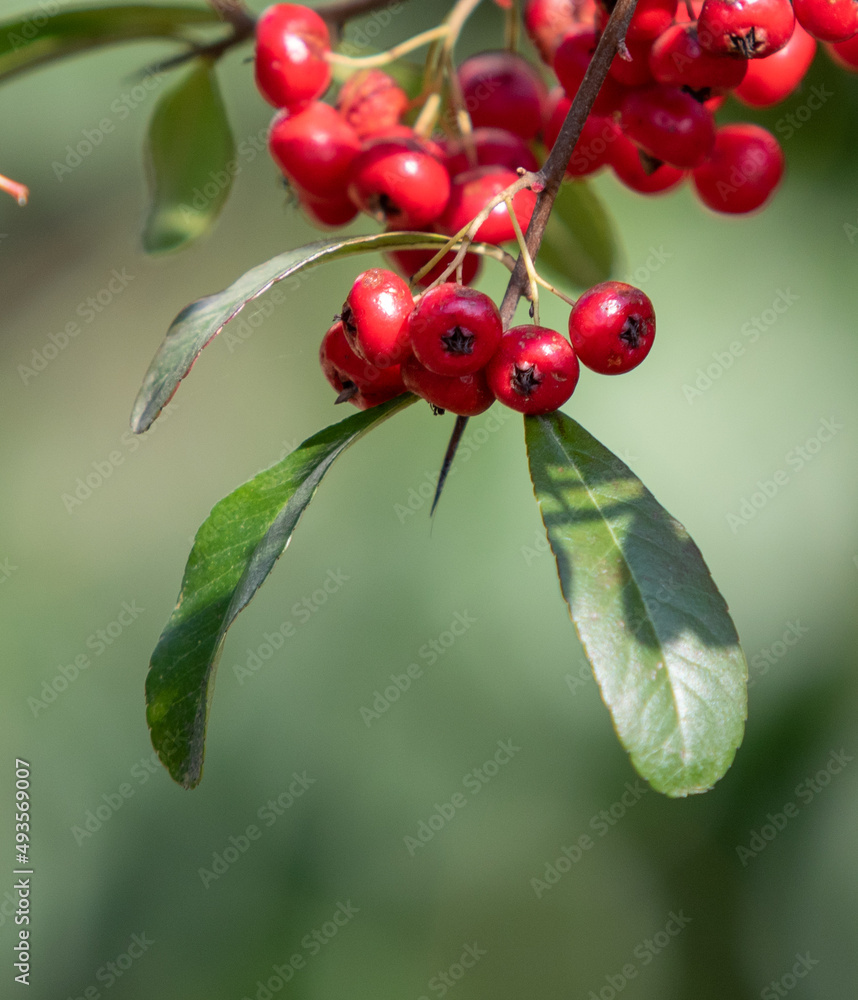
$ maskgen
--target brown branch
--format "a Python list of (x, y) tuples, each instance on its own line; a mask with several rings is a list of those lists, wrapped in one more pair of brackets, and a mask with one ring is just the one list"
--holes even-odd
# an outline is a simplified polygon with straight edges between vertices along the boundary
[[(550, 214), (572, 153), (616, 53), (625, 36), (629, 21), (638, 0), (618, 0), (612, 12), (556, 141), (539, 174), (545, 186), (539, 196), (525, 237), (525, 241), (532, 258), (536, 257), (543, 238)], [(520, 253), (516, 266), (505, 293), (500, 309), (505, 329), (509, 326), (520, 298), (529, 282), (524, 260)]]

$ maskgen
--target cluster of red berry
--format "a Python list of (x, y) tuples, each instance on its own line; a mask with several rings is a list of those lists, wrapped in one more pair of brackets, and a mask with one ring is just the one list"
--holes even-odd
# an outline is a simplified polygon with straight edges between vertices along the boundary
[[(581, 177), (609, 165), (624, 184), (641, 193), (656, 193), (676, 187), (690, 171), (693, 185), (704, 204), (716, 211), (741, 214), (757, 209), (768, 199), (783, 175), (784, 155), (774, 135), (754, 124), (732, 124), (717, 128), (713, 116), (729, 92), (751, 107), (772, 107), (797, 89), (813, 61), (817, 39), (824, 41), (835, 60), (848, 69), (858, 69), (858, 5), (852, 0), (688, 0), (639, 0), (625, 39), (626, 51), (616, 56), (571, 160), (568, 174)], [(553, 93), (544, 134), (549, 145), (556, 136), (592, 57), (612, 0), (528, 0), (525, 11), (525, 26), (545, 62), (553, 68), (562, 87)]]
[(320, 355), (323, 372), (339, 394), (337, 402), (349, 400), (363, 410), (409, 390), (428, 401), (436, 411), (448, 410), (462, 416), (474, 416), (488, 409), (496, 399), (515, 410), (530, 415), (552, 412), (571, 397), (579, 378), (579, 362), (601, 374), (620, 374), (637, 366), (650, 351), (656, 330), (652, 303), (641, 291), (621, 282), (604, 282), (579, 297), (569, 317), (569, 340), (553, 329), (530, 324), (514, 327), (504, 333), (498, 308), (486, 294), (460, 284), (442, 283), (414, 298), (406, 282), (391, 271), (373, 268), (357, 276), (339, 317), (323, 338)]

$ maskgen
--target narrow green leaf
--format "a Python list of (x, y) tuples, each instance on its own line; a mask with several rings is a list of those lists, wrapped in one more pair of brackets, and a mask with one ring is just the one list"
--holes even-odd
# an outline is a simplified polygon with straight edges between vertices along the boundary
[(51, 13), (56, 4), (46, 4), (29, 15), (0, 24), (0, 82), (39, 65), (107, 44), (154, 38), (185, 38), (185, 28), (195, 25), (217, 23), (221, 20), (213, 9), (202, 6), (171, 6), (137, 5), (97, 7)]
[(533, 487), (557, 564), (562, 592), (620, 739), (638, 772), (656, 789), (672, 797), (706, 791), (727, 771), (742, 739), (746, 709), (747, 664), (725, 602), (715, 586), (699, 550), (683, 528), (660, 505), (628, 467), (573, 420), (559, 413), (524, 420)]
[(155, 109), (148, 133), (147, 156), (152, 202), (143, 235), (144, 249), (150, 253), (174, 250), (202, 235), (213, 223), (228, 198), (234, 176), (230, 166), (235, 156), (235, 145), (212, 63), (200, 60), (182, 81), (163, 95)]
[(586, 181), (565, 181), (561, 187), (554, 205), (538, 256), (537, 265), (550, 271), (565, 284), (570, 283), (578, 287), (587, 288), (610, 277), (616, 265), (616, 243), (612, 222), (602, 202)]
[[(173, 322), (151, 364), (135, 402), (130, 425), (136, 434), (148, 429), (172, 396), (202, 350), (247, 303), (260, 295), (276, 283), (326, 261), (361, 253), (399, 247), (437, 247), (447, 242), (447, 237), (434, 234), (393, 232), (350, 238), (334, 238), (306, 245), (279, 255), (247, 272), (224, 291), (199, 299), (182, 310)], [(474, 249), (480, 252), (481, 246), (475, 245)]]
[(172, 777), (186, 788), (194, 788), (201, 780), (207, 719), (213, 691), (216, 668), (227, 630), (269, 574), (288, 544), (299, 520), (333, 461), (351, 444), (381, 422), (414, 402), (417, 397), (406, 395), (354, 415), (308, 439), (282, 461), (253, 478), (217, 504), (199, 530), (188, 560), (177, 605), (153, 653), (146, 682), (147, 719), (154, 748)]

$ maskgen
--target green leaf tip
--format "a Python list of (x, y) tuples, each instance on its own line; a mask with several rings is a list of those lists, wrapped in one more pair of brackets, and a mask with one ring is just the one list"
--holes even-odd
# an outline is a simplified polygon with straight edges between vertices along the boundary
[(561, 590), (619, 738), (638, 772), (657, 790), (675, 798), (709, 790), (727, 771), (741, 742), (747, 710), (747, 664), (727, 608), (695, 543), (624, 463), (573, 420), (560, 413), (525, 418), (525, 434), (534, 491), (557, 566)]

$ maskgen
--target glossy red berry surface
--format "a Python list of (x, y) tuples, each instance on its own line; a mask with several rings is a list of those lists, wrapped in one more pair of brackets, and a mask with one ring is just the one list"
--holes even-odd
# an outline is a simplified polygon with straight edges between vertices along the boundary
[(653, 82), (654, 78), (649, 65), (649, 55), (654, 42), (649, 39), (638, 41), (627, 41), (625, 53), (630, 58), (625, 58), (620, 54), (616, 55), (612, 61), (609, 71), (611, 78), (626, 86), (634, 87), (641, 86)]
[(355, 132), (332, 107), (322, 102), (313, 102), (298, 113), (282, 112), (273, 119), (269, 135), (269, 149), (273, 158), (288, 179), (293, 182), (303, 191), (318, 199), (341, 201), (353, 163), (360, 151), (360, 142)]
[(796, 19), (808, 32), (818, 39), (831, 42), (845, 41), (858, 34), (858, 4), (853, 0), (794, 0), (794, 8)]
[[(555, 54), (553, 67), (559, 81), (569, 99), (574, 99), (595, 51), (598, 40), (598, 35), (594, 28), (581, 28), (568, 35), (558, 48)], [(610, 115), (618, 109), (627, 89), (610, 75), (605, 80), (595, 100), (592, 110), (599, 114)]]
[(386, 134), (398, 125), (401, 117), (408, 105), (407, 95), (391, 76), (377, 69), (367, 69), (356, 72), (343, 84), (337, 97), (336, 109), (347, 123), (352, 126), (361, 139)]
[(490, 52), (480, 53), (465, 60), (458, 69), (458, 78), (466, 108), (475, 127), (494, 127), (503, 128), (527, 140), (535, 137), (540, 128), (547, 91), (541, 77), (534, 67), (522, 57), (508, 51)]
[(544, 62), (551, 66), (555, 52), (566, 36), (578, 26), (593, 27), (596, 7), (594, 0), (527, 0), (524, 10), (524, 21), (525, 29)]
[[(586, 120), (567, 167), (566, 174), (572, 177), (581, 177), (595, 172), (609, 162), (611, 149), (619, 130), (611, 117), (591, 113)], [(554, 104), (554, 109), (544, 127), (544, 139), (547, 146), (551, 147), (555, 143), (572, 103), (561, 90)]]
[(593, 286), (578, 299), (569, 316), (569, 336), (580, 362), (598, 373), (608, 375), (625, 373), (639, 365), (651, 350), (655, 334), (655, 317), (652, 303), (642, 291), (623, 282), (609, 281)]
[(503, 128), (489, 127), (480, 127), (475, 129), (468, 138), (456, 138), (448, 140), (443, 144), (444, 161), (451, 177), (455, 178), (459, 174), (481, 166), (499, 166), (515, 171), (520, 167), (526, 170), (536, 171), (539, 167), (539, 163), (528, 145), (522, 137)]
[[(654, 39), (670, 26), (673, 22), (679, 5), (677, 0), (639, 0), (629, 25), (626, 37), (628, 41), (634, 42)], [(607, 23), (609, 11), (606, 3), (600, 2), (598, 6), (597, 26), (601, 31)]]
[(785, 163), (783, 152), (776, 138), (766, 130), (754, 124), (727, 125), (719, 130), (711, 158), (692, 173), (693, 182), (699, 196), (708, 207), (719, 212), (738, 214), (754, 211), (765, 203), (775, 190), (783, 175)]
[(374, 268), (361, 273), (355, 280), (342, 308), (342, 323), (347, 340), (354, 352), (373, 365), (384, 367), (397, 363), (409, 352), (407, 321), (414, 307), (414, 301), (407, 283), (399, 276), (388, 270)]
[(858, 68), (858, 34), (845, 41), (836, 43), (826, 43), (826, 48), (834, 61), (842, 68), (854, 73)]
[(621, 110), (621, 125), (625, 134), (652, 157), (678, 168), (693, 168), (704, 161), (714, 146), (715, 128), (711, 112), (683, 90), (663, 84), (657, 84), (628, 93), (623, 102)]
[(339, 320), (325, 334), (320, 349), (320, 362), (323, 373), (338, 395), (338, 402), (348, 401), (360, 409), (366, 409), (393, 398), (406, 390), (401, 374), (400, 365), (382, 368), (372, 365), (354, 353), (347, 342), (342, 324)]
[(698, 39), (697, 26), (694, 22), (671, 26), (655, 40), (649, 55), (649, 65), (657, 82), (686, 88), (695, 92), (721, 91), (736, 88), (746, 75), (748, 60), (741, 57), (726, 58), (703, 49)]
[(359, 209), (397, 229), (418, 229), (428, 226), (445, 210), (450, 194), (450, 179), (447, 169), (437, 158), (426, 151), (417, 140), (408, 138), (395, 139), (383, 138), (372, 142), (358, 155), (353, 163), (348, 193)]
[(296, 185), (295, 190), (298, 196), (300, 205), (312, 222), (319, 226), (327, 228), (338, 228), (348, 224), (358, 215), (357, 210), (351, 200), (344, 196), (324, 198), (316, 196), (304, 191)]
[[(435, 256), (436, 251), (428, 250), (409, 250), (388, 251), (384, 256), (405, 277), (410, 280)], [(482, 261), (477, 254), (467, 253), (462, 264), (462, 284), (467, 285), (472, 284), (481, 271)], [(456, 253), (451, 251), (445, 255), (439, 263), (417, 282), (418, 287), (425, 288), (433, 284), (452, 263)], [(447, 280), (451, 282), (457, 281), (455, 270)]]
[(276, 107), (296, 109), (321, 96), (330, 84), (331, 72), (325, 57), (330, 48), (329, 32), (324, 20), (314, 11), (301, 5), (289, 4), (276, 4), (264, 10), (257, 21), (256, 37), (255, 75), (258, 88), (267, 101)]
[(409, 317), (408, 332), (413, 353), (424, 366), (437, 374), (449, 376), (471, 373), (485, 366), (496, 350), (502, 334), (502, 325), (498, 309), (490, 298), (480, 291), (450, 283), (445, 283), (424, 294)]
[(795, 17), (791, 0), (705, 0), (698, 21), (698, 36), (701, 46), (716, 55), (741, 56), (751, 59), (764, 57), (782, 48), (787, 44), (794, 28)]
[(653, 195), (667, 192), (679, 186), (685, 177), (686, 172), (662, 162), (653, 160), (645, 154), (625, 135), (620, 132), (610, 151), (610, 165), (619, 180), (630, 189), (642, 194)]
[(417, 358), (411, 355), (402, 364), (402, 378), (407, 389), (429, 402), (436, 409), (449, 411), (461, 416), (475, 416), (487, 410), (494, 402), (495, 398), (488, 385), (484, 370), (458, 376), (445, 376), (432, 372), (422, 365)]
[[(517, 174), (504, 168), (490, 167), (477, 168), (458, 175), (453, 181), (447, 208), (438, 221), (439, 231), (452, 235), (458, 232), (480, 213), (491, 199), (517, 180)], [(505, 204), (501, 203), (494, 208), (486, 220), (479, 226), (475, 239), (479, 241), (498, 244), (515, 239), (515, 231)], [(535, 194), (529, 190), (521, 190), (513, 198), (513, 207), (520, 226), (524, 232), (530, 220), (536, 200)]]
[(744, 79), (734, 93), (745, 104), (756, 107), (768, 107), (779, 103), (791, 94), (800, 84), (810, 67), (816, 51), (816, 40), (797, 22), (793, 34), (786, 46), (768, 57), (749, 61), (748, 70)]
[(496, 352), (487, 366), (486, 373), (489, 386), (498, 400), (514, 410), (530, 415), (537, 415), (553, 412), (570, 398), (577, 384), (580, 372), (578, 360), (568, 340), (555, 330), (533, 325), (522, 325), (511, 329), (504, 334)]

